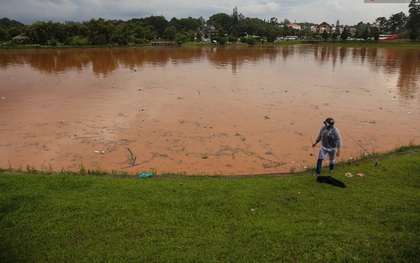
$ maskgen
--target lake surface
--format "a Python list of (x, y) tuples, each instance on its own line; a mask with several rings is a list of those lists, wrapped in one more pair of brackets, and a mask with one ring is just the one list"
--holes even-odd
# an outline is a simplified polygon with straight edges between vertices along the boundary
[(155, 171), (159, 174), (163, 172), (218, 175), (246, 175), (279, 173), (304, 170), (315, 166), (317, 150), (311, 147), (325, 118), (333, 117), (341, 133), (343, 142), (342, 155), (337, 161), (348, 160), (366, 153), (383, 152), (411, 143), (420, 144), (420, 48), (375, 48), (325, 47), (310, 45), (276, 47), (248, 47), (165, 48), (157, 47), (114, 49), (29, 50), (0, 50), (0, 167), (4, 168), (79, 171), (82, 165), (85, 169), (138, 173)]

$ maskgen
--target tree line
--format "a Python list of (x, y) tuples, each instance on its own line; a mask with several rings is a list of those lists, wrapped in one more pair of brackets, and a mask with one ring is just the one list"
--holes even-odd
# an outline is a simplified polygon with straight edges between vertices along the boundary
[[(148, 44), (152, 39), (162, 39), (174, 41), (181, 43), (188, 41), (199, 41), (203, 39), (211, 39), (223, 44), (227, 41), (234, 42), (239, 38), (251, 39), (255, 41), (256, 37), (249, 36), (258, 36), (259, 40), (274, 42), (278, 37), (295, 36), (311, 39), (317, 38), (332, 39), (340, 38), (345, 40), (350, 37), (361, 38), (378, 38), (380, 34), (398, 34), (403, 38), (417, 39), (420, 35), (420, 7), (418, 1), (412, 0), (409, 6), (409, 16), (402, 12), (392, 15), (388, 18), (382, 17), (377, 18), (374, 23), (367, 23), (361, 22), (353, 26), (345, 26), (343, 31), (325, 32), (319, 33), (315, 32), (310, 28), (317, 25), (310, 23), (298, 23), (302, 28), (298, 30), (288, 26), (290, 22), (286, 19), (281, 21), (274, 17), (267, 21), (262, 19), (246, 17), (240, 13), (234, 8), (232, 14), (218, 13), (211, 16), (207, 21), (201, 17), (197, 18), (190, 17), (178, 19), (174, 17), (169, 21), (163, 16), (153, 16), (142, 18), (134, 18), (128, 21), (116, 20), (107, 20), (102, 18), (81, 22), (67, 21), (63, 23), (39, 21), (29, 25), (25, 25), (17, 21), (6, 18), (0, 19), (0, 43), (7, 44), (14, 44), (10, 40), (14, 37), (23, 33), (28, 36), (31, 44), (48, 45), (56, 45), (60, 43), (66, 45), (80, 46), (91, 45), (116, 45), (120, 46)], [(355, 32), (349, 29), (356, 28)]]

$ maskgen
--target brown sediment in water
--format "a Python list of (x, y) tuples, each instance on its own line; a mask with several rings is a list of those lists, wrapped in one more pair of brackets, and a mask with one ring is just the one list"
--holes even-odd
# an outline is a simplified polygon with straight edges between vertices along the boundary
[(75, 50), (42, 52), (18, 51), (13, 54), (1, 54), (0, 121), (1, 134), (0, 155), (0, 167), (16, 169), (30, 167), (41, 170), (80, 170), (82, 164), (86, 169), (139, 173), (144, 172), (202, 174), (210, 175), (267, 174), (304, 170), (309, 166), (315, 166), (316, 159), (310, 146), (326, 117), (334, 117), (343, 138), (343, 154), (338, 160), (346, 160), (364, 153), (360, 145), (371, 152), (383, 152), (402, 145), (419, 142), (419, 49), (405, 51), (384, 49), (366, 50), (351, 48), (281, 47), (276, 49), (179, 49), (161, 48), (157, 49)]

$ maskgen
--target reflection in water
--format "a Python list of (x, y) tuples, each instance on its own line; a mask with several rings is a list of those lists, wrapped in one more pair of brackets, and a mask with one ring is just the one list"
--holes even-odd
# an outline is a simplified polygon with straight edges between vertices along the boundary
[(312, 53), (315, 61), (321, 64), (331, 63), (335, 67), (337, 62), (342, 63), (368, 63), (372, 71), (382, 71), (386, 74), (393, 74), (398, 71), (398, 85), (401, 95), (408, 99), (418, 90), (418, 83), (420, 64), (420, 50), (415, 48), (373, 48), (363, 47), (359, 48), (345, 47), (311, 46), (286, 46), (282, 47), (251, 47), (247, 48), (229, 47), (195, 48), (137, 48), (115, 49), (80, 49), (48, 51), (28, 50), (20, 51), (0, 51), (0, 68), (27, 64), (43, 73), (54, 74), (74, 70), (81, 71), (91, 67), (95, 74), (106, 76), (122, 66), (132, 69), (137, 69), (148, 66), (159, 67), (164, 67), (169, 64), (186, 63), (191, 63), (205, 59), (217, 67), (224, 68), (230, 68), (234, 74), (245, 64), (251, 63), (257, 66), (260, 60), (274, 61), (280, 56), (284, 61)]
[[(28, 50), (0, 50), (0, 167), (32, 165), (39, 169), (51, 164), (54, 169), (78, 169), (81, 163), (90, 169), (141, 171), (176, 172), (219, 174), (242, 174), (288, 172), (314, 166), (310, 138), (315, 136), (323, 119), (330, 116), (335, 118), (344, 138), (344, 159), (361, 153), (361, 148), (348, 137), (347, 132), (368, 150), (385, 151), (411, 142), (418, 143), (420, 139), (420, 94), (419, 90), (420, 48), (358, 48), (305, 45), (292, 45), (277, 47), (223, 47), (163, 48), (157, 47), (110, 49)], [(133, 164), (132, 155), (128, 155), (127, 147), (137, 156), (137, 163)]]
[(399, 72), (397, 85), (400, 91), (400, 95), (408, 99), (414, 99), (413, 94), (417, 91), (419, 87), (417, 82), (420, 74), (420, 68), (419, 64), (420, 58), (420, 52), (415, 53), (411, 52), (406, 52), (399, 55), (402, 56), (402, 62), (399, 67)]

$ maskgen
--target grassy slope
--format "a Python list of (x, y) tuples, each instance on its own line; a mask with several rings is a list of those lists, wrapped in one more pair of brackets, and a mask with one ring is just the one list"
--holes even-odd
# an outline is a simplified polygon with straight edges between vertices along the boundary
[[(420, 201), (420, 147), (416, 146), (378, 158), (381, 165), (377, 167), (368, 159), (357, 164), (338, 166), (334, 176), (347, 184), (345, 189), (318, 183), (310, 172), (284, 178), (263, 176), (255, 178), (163, 177), (140, 179), (130, 179), (87, 177), (64, 175), (50, 176), (0, 173), (0, 257), (2, 262), (191, 262), (248, 262), (252, 261), (263, 262), (338, 262), (417, 262), (420, 258)], [(365, 173), (365, 177), (344, 178), (344, 172)]]

